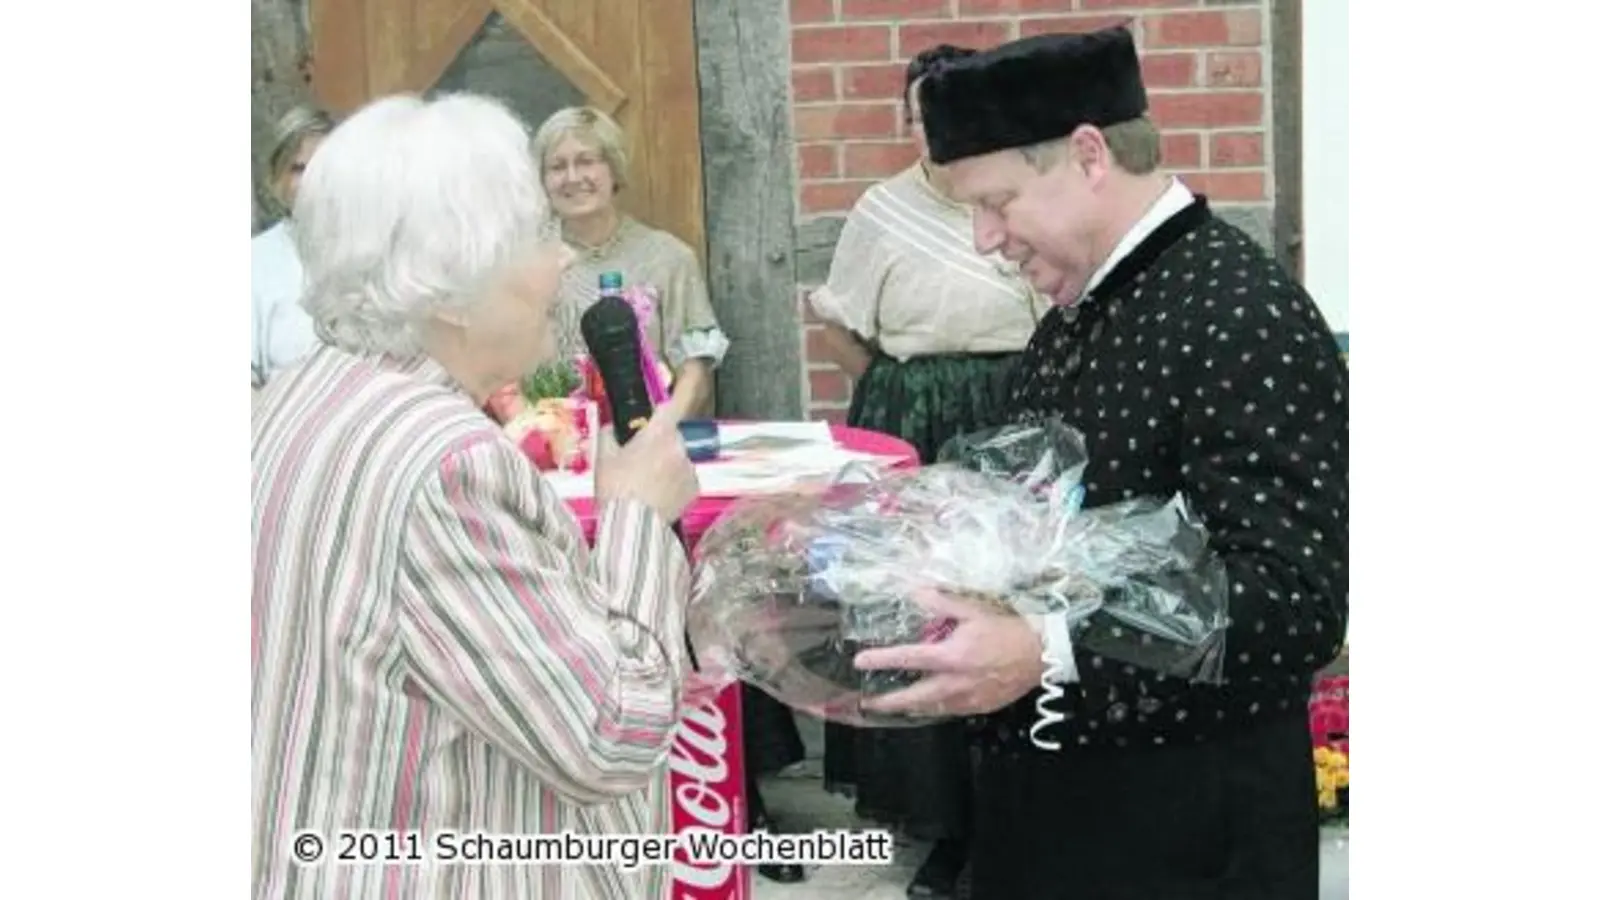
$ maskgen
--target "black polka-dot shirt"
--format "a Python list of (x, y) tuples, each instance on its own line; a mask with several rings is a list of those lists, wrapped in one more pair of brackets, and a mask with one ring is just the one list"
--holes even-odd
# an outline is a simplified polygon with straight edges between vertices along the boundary
[[(1167, 498), (1181, 491), (1204, 522), (1228, 569), (1229, 619), (1221, 686), (1193, 685), (1078, 650), (1079, 682), (1053, 704), (1066, 718), (1046, 734), (1068, 748), (1147, 746), (1195, 740), (1274, 717), (1305, 716), (1311, 678), (1341, 647), (1347, 615), (1348, 418), (1347, 369), (1333, 335), (1305, 290), (1242, 231), (1212, 216), (1203, 197), (1160, 226), (1070, 314), (1058, 309), (1045, 318), (1017, 366), (1009, 413), (1014, 422), (1059, 415), (1085, 434), (1091, 458), (1084, 477), (1089, 506), (1140, 496)], [(980, 747), (993, 752), (1035, 752), (1027, 733), (1038, 717), (1035, 693), (1000, 713), (975, 721)]]

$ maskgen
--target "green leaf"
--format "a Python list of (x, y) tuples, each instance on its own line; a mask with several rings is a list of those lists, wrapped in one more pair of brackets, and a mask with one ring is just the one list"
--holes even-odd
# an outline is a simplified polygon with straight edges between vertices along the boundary
[(522, 379), (521, 386), (524, 395), (530, 400), (535, 401), (546, 399), (567, 397), (579, 388), (581, 381), (571, 366), (566, 364), (551, 364), (537, 369)]

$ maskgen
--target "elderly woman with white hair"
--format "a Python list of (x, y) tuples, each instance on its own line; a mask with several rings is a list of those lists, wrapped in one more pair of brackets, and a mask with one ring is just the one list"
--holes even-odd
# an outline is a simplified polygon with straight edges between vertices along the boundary
[(542, 169), (543, 185), (562, 226), (563, 238), (578, 254), (564, 280), (560, 327), (561, 354), (569, 361), (584, 350), (578, 320), (599, 296), (599, 277), (606, 272), (621, 273), (625, 285), (645, 288), (656, 294), (655, 306), (645, 328), (654, 353), (672, 369), (672, 404), (681, 414), (696, 415), (711, 411), (712, 373), (728, 350), (728, 341), (717, 322), (695, 252), (681, 239), (661, 229), (650, 227), (618, 208), (618, 195), (627, 186), (628, 154), (623, 131), (611, 117), (592, 107), (571, 107), (556, 112), (539, 127), (533, 141), (534, 154)]
[(335, 126), (329, 113), (311, 106), (296, 106), (278, 121), (268, 155), (266, 175), (272, 198), (285, 214), (283, 218), (251, 240), (252, 316), (252, 388), (261, 388), (274, 374), (308, 353), (318, 343), (310, 318), (299, 303), (304, 285), (303, 267), (295, 243), (292, 213), (302, 174), (325, 137)]
[[(459, 94), (431, 101), (404, 96), (376, 101), (333, 131), (305, 172), (296, 214), (308, 285), (304, 303), (324, 344), (266, 386), (252, 427), (253, 898), (665, 898), (667, 868), (651, 865), (423, 865), (441, 832), (511, 835), (659, 834), (670, 830), (665, 763), (682, 696), (689, 562), (669, 527), (698, 491), (671, 413), (660, 414), (625, 447), (605, 446), (594, 471), (601, 520), (592, 552), (570, 511), (481, 408), (490, 395), (554, 353), (553, 313), (561, 274), (572, 253), (559, 242), (522, 124), (495, 100)], [(422, 834), (380, 846), (387, 863), (303, 866), (318, 846), (298, 833), (319, 834), (325, 854), (339, 851), (338, 835), (357, 830)]]

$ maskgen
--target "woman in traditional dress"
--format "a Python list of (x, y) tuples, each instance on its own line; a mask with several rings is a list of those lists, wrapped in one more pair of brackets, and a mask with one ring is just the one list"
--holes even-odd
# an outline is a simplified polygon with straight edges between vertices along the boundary
[[(922, 52), (908, 65), (905, 92), (907, 121), (923, 158), (904, 172), (869, 189), (848, 216), (838, 241), (827, 282), (810, 295), (811, 310), (823, 323), (826, 351), (855, 382), (847, 421), (851, 425), (896, 435), (915, 445), (924, 463), (932, 461), (947, 438), (992, 424), (1014, 356), (1022, 350), (1051, 301), (1033, 291), (1011, 263), (974, 252), (970, 209), (947, 199), (942, 171), (928, 164), (914, 87), (932, 68), (974, 52), (945, 45)], [(965, 863), (971, 792), (968, 747), (961, 722), (914, 729), (860, 730), (830, 723), (826, 728), (825, 777), (830, 791), (854, 793), (861, 816), (897, 825), (913, 836), (936, 842), (908, 891), (913, 898), (950, 896)]]
[(284, 213), (284, 218), (252, 239), (251, 252), (252, 297), (252, 387), (259, 390), (275, 373), (304, 356), (317, 342), (310, 317), (299, 304), (304, 286), (304, 271), (295, 245), (292, 213), (300, 178), (324, 137), (335, 127), (330, 114), (306, 105), (291, 109), (278, 123), (268, 158), (267, 175), (273, 198)]
[(578, 320), (598, 297), (599, 275), (618, 271), (626, 287), (647, 287), (656, 299), (646, 332), (657, 358), (665, 362), (673, 372), (672, 401), (680, 413), (690, 416), (708, 414), (712, 403), (712, 372), (725, 354), (729, 342), (718, 325), (695, 252), (680, 238), (642, 223), (619, 209), (616, 200), (627, 183), (627, 149), (620, 126), (605, 113), (585, 106), (560, 110), (543, 123), (533, 140), (534, 155), (542, 167), (544, 187), (562, 224), (563, 237), (579, 256), (564, 277), (559, 336), (563, 359), (571, 360), (584, 351)]

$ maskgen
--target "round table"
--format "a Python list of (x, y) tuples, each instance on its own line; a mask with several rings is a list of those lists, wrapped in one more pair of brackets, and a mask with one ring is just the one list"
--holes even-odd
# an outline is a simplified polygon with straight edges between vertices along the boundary
[[(900, 468), (917, 465), (918, 453), (913, 445), (896, 437), (873, 431), (834, 424), (829, 428), (837, 445), (849, 450), (881, 456), (899, 458), (891, 467)], [(738, 498), (734, 496), (702, 496), (685, 511), (681, 524), (685, 540), (692, 546)], [(570, 498), (566, 502), (581, 524), (587, 541), (592, 543), (597, 525), (594, 501), (588, 498)]]

